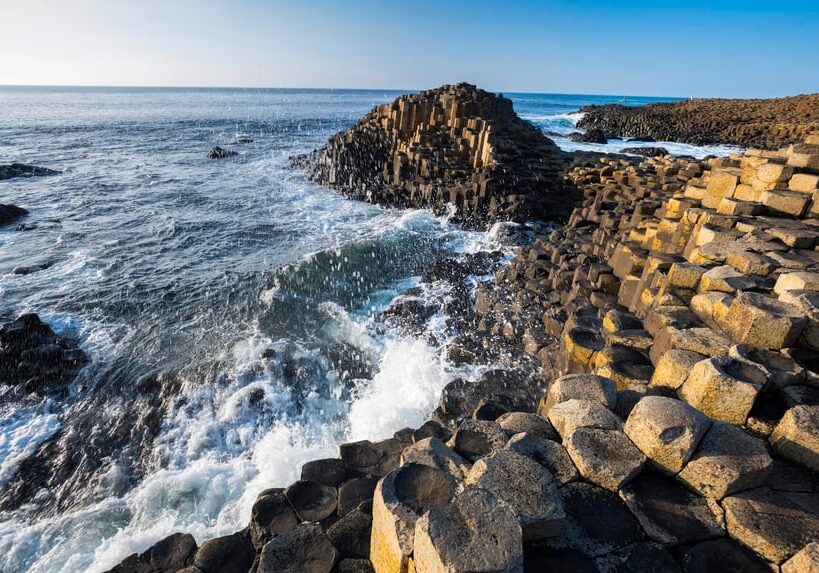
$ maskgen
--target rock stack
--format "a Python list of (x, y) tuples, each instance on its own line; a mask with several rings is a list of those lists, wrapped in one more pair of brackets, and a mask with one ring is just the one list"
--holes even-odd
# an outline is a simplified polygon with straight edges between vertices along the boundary
[(819, 129), (819, 94), (758, 100), (748, 99), (700, 99), (670, 103), (659, 103), (636, 107), (613, 104), (598, 106), (589, 106), (582, 109), (586, 114), (578, 124), (582, 128), (600, 130), (610, 137), (616, 136), (704, 145), (727, 143), (745, 147), (756, 147), (764, 149), (774, 149), (803, 141), (806, 136)]
[(532, 218), (561, 219), (569, 214), (573, 202), (561, 188), (560, 170), (568, 158), (536, 128), (516, 115), (509, 99), (486, 92), (468, 84), (459, 84), (399, 97), (393, 103), (377, 106), (350, 130), (335, 135), (322, 150), (295, 160), (296, 164), (306, 167), (313, 181), (338, 189), (350, 197), (390, 206), (431, 208), (440, 214), (451, 208), (462, 223), (481, 228), (494, 220), (521, 220)]

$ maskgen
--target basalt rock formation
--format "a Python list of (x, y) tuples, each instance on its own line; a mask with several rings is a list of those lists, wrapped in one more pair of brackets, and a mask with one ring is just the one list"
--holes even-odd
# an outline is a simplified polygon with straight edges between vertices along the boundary
[[(794, 146), (704, 161), (671, 157), (581, 156), (562, 182), (585, 197), (564, 226), (552, 231), (531, 227), (535, 240), (520, 247), (514, 260), (477, 288), (474, 304), (458, 320), (471, 326), (445, 349), (451, 363), (484, 364), (489, 354), (503, 367), (447, 384), (429, 421), (381, 441), (342, 444), (338, 457), (308, 462), (296, 484), (260, 493), (245, 530), (207, 542), (196, 551), (190, 539), (177, 535), (119, 565), (117, 572), (179, 570), (204, 572), (217, 552), (224, 570), (249, 571), (299, 570), (391, 573), (443, 571), (584, 571), (601, 572), (812, 571), (819, 564), (819, 134)], [(430, 273), (429, 280), (462, 281), (462, 262), (448, 261)], [(150, 564), (151, 556), (178, 555), (170, 569)]]
[(813, 94), (773, 99), (699, 99), (670, 103), (659, 103), (635, 107), (613, 104), (598, 106), (590, 106), (580, 109), (586, 114), (577, 125), (582, 128), (603, 130), (608, 136), (639, 138), (648, 137), (652, 140), (680, 142), (699, 145), (720, 144), (734, 144), (740, 146), (773, 149), (803, 141), (805, 137), (819, 129), (819, 94)]
[(295, 164), (306, 168), (314, 181), (337, 189), (350, 197), (390, 206), (431, 208), (444, 213), (451, 204), (460, 221), (471, 226), (481, 227), (495, 220), (524, 220), (529, 218), (560, 219), (569, 215), (573, 201), (561, 187), (560, 171), (568, 158), (534, 126), (520, 119), (513, 110), (511, 100), (462, 83), (400, 97), (391, 103), (377, 106), (350, 130), (334, 135), (323, 148), (312, 154), (294, 159)]
[(46, 168), (19, 163), (14, 163), (7, 165), (0, 165), (0, 180), (8, 179), (16, 177), (27, 176), (39, 176), (56, 175), (61, 172)]

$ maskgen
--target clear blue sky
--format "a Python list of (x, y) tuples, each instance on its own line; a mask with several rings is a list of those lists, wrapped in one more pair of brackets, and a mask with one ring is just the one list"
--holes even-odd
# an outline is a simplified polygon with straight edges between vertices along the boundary
[(316, 87), (417, 89), (465, 80), (496, 91), (512, 91), (674, 96), (766, 97), (819, 91), (819, 0), (760, 1), (754, 0), (553, 1), (341, 0), (233, 0), (1, 0), (0, 84)]

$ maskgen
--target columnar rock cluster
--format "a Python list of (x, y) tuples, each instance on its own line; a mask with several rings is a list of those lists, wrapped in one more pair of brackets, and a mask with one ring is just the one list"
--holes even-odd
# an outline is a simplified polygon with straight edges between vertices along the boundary
[(583, 128), (600, 130), (608, 136), (647, 138), (663, 141), (672, 141), (702, 145), (728, 143), (746, 147), (773, 149), (803, 141), (806, 136), (819, 129), (819, 94), (813, 94), (765, 100), (721, 99), (700, 99), (671, 103), (659, 103), (636, 107), (617, 105), (589, 106), (580, 110), (587, 113), (578, 125)]
[(311, 155), (297, 159), (296, 163), (308, 168), (311, 178), (318, 182), (338, 189), (351, 197), (381, 204), (406, 207), (428, 207), (440, 212), (453, 208), (459, 219), (468, 225), (481, 226), (493, 220), (520, 220), (533, 217), (559, 219), (570, 212), (563, 191), (555, 186), (561, 181), (557, 173), (567, 157), (533, 125), (518, 118), (509, 99), (486, 92), (468, 84), (458, 84), (400, 97), (391, 103), (377, 106), (350, 130), (335, 135), (325, 147)]
[(451, 362), (480, 363), (487, 354), (501, 355), (508, 369), (487, 371), (475, 380), (459, 379), (448, 384), (430, 421), (378, 442), (362, 441), (341, 445), (338, 457), (304, 464), (299, 482), (260, 493), (245, 530), (197, 545), (191, 536), (176, 534), (117, 566), (118, 572), (321, 571), (363, 572), (582, 571), (616, 572), (812, 571), (819, 567), (819, 185), (819, 134), (779, 151), (758, 151), (704, 162), (667, 156), (642, 159), (613, 156), (579, 158), (564, 180), (585, 197), (564, 226), (521, 248), (513, 261), (477, 290), (473, 331), (454, 339), (447, 352)]

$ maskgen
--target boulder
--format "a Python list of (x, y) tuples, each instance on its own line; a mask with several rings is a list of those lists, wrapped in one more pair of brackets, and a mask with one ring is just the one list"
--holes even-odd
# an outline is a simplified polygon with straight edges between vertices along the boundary
[(382, 477), (399, 465), (401, 451), (411, 442), (397, 438), (391, 438), (374, 443), (367, 440), (343, 444), (340, 447), (340, 457), (343, 461), (349, 473), (353, 475), (364, 476)]
[(338, 493), (336, 488), (309, 481), (297, 481), (288, 487), (283, 493), (299, 517), (301, 521), (318, 522), (333, 514), (337, 509)]
[(403, 451), (401, 458), (401, 465), (412, 463), (432, 467), (445, 472), (458, 482), (464, 482), (469, 471), (470, 464), (458, 454), (436, 438), (427, 438), (417, 442)]
[(310, 461), (305, 463), (302, 467), (301, 472), (301, 480), (315, 482), (327, 486), (336, 487), (346, 480), (347, 476), (347, 472), (345, 464), (343, 460), (336, 458), (329, 458)]
[(682, 562), (686, 573), (772, 573), (769, 565), (752, 551), (729, 538), (725, 537), (720, 539), (705, 541), (689, 547), (681, 548)]
[(346, 514), (328, 528), (326, 533), (333, 546), (337, 549), (342, 557), (368, 559), (370, 552), (370, 539), (372, 524), (372, 516), (360, 508), (356, 508)]
[(680, 397), (690, 404), (712, 418), (739, 425), (744, 424), (765, 381), (758, 368), (751, 367), (746, 363), (724, 355), (704, 360), (694, 365), (685, 382), (679, 390)]
[(564, 446), (579, 472), (586, 480), (615, 492), (637, 475), (643, 468), (646, 458), (634, 445), (622, 430), (617, 430), (582, 427), (570, 434), (564, 441)]
[(513, 435), (523, 433), (549, 440), (558, 440), (559, 436), (549, 422), (542, 417), (535, 414), (522, 412), (509, 412), (497, 418), (496, 423), (508, 433)]
[(620, 490), (620, 496), (638, 520), (646, 533), (651, 539), (666, 546), (670, 546), (715, 538), (724, 535), (724, 515), (722, 509), (717, 502), (697, 495), (671, 478), (653, 472), (645, 471)]
[(659, 544), (650, 542), (640, 542), (616, 551), (609, 555), (597, 559), (597, 566), (602, 573), (628, 573), (635, 572), (674, 573), (683, 573), (682, 569), (674, 559), (669, 551)]
[(734, 299), (721, 325), (724, 329), (735, 341), (759, 348), (778, 350), (795, 344), (807, 323), (807, 318), (795, 307), (759, 293), (743, 292)]
[(508, 503), (518, 517), (522, 529), (524, 542), (555, 536), (560, 533), (565, 517), (561, 499), (557, 489), (556, 481), (550, 472), (532, 459), (509, 449), (506, 449), (477, 461), (470, 471), (465, 485), (486, 489), (500, 499)]
[(159, 541), (141, 554), (134, 554), (106, 573), (173, 573), (193, 563), (193, 559), (197, 549), (197, 544), (191, 534), (175, 533)]
[(808, 543), (819, 538), (819, 518), (815, 512), (809, 512), (786, 497), (765, 487), (745, 491), (726, 497), (722, 503), (725, 513), (728, 531), (730, 535), (769, 561), (779, 565), (790, 558)]
[(230, 535), (216, 538), (206, 541), (195, 554), (193, 565), (204, 573), (247, 573), (254, 562), (256, 555), (253, 545), (249, 538), (241, 532)]
[(544, 417), (548, 417), (549, 412), (554, 405), (573, 399), (588, 400), (598, 402), (607, 408), (612, 409), (616, 405), (617, 391), (615, 383), (607, 378), (591, 374), (570, 374), (559, 377), (551, 383), (548, 391), (541, 400), (537, 412)]
[(416, 571), (473, 571), (518, 572), (522, 570), (523, 560), (522, 531), (516, 515), (510, 506), (485, 489), (470, 487), (460, 494), (449, 504), (428, 511), (416, 522), (414, 562)]
[(467, 419), (460, 424), (447, 445), (470, 463), (481, 457), (499, 451), (507, 442), (508, 436), (500, 426), (493, 422)]
[(251, 539), (255, 547), (259, 550), (270, 539), (295, 527), (300, 521), (286, 497), (283, 489), (268, 489), (259, 494), (252, 508), (249, 529)]
[(672, 349), (663, 354), (656, 365), (655, 369), (650, 382), (652, 386), (668, 388), (675, 390), (682, 386), (695, 364), (706, 358), (701, 354), (689, 351), (676, 349)]
[(678, 479), (705, 497), (718, 500), (735, 492), (759, 486), (765, 483), (772, 466), (772, 461), (764, 442), (747, 434), (733, 425), (715, 421), (702, 439), (693, 456), (678, 475)]
[(303, 523), (288, 532), (274, 538), (265, 545), (259, 556), (257, 573), (276, 573), (285, 571), (296, 573), (330, 573), (336, 560), (338, 553), (319, 524), (311, 523)]
[(338, 489), (337, 511), (339, 516), (343, 516), (350, 512), (363, 503), (371, 501), (373, 497), (373, 493), (377, 482), (374, 478), (363, 477), (361, 478), (354, 478), (343, 483)]
[(559, 536), (545, 540), (547, 546), (557, 549), (569, 549), (578, 551), (587, 557), (599, 557), (644, 539), (644, 534), (638, 522), (627, 507), (616, 494), (588, 483), (574, 481), (560, 489), (568, 522)]
[(577, 470), (565, 449), (560, 443), (531, 435), (527, 433), (513, 435), (504, 448), (531, 458), (549, 471), (560, 485), (575, 481), (579, 476)]
[(391, 472), (378, 482), (374, 493), (373, 504), (370, 560), (376, 573), (393, 573), (397, 571), (406, 571), (415, 543), (415, 523), (421, 515), (431, 509), (447, 504), (455, 493), (456, 486), (453, 478), (441, 470), (418, 464), (406, 464)]
[(563, 439), (564, 441), (572, 434), (580, 428), (591, 428), (611, 430), (618, 430), (622, 428), (622, 423), (618, 417), (600, 403), (587, 400), (572, 399), (556, 405), (549, 410), (549, 420)]
[(798, 405), (788, 410), (777, 425), (769, 439), (774, 451), (778, 454), (813, 470), (819, 473), (819, 405)]
[(566, 137), (569, 139), (576, 142), (599, 144), (605, 144), (609, 142), (604, 131), (594, 128), (593, 128), (583, 132), (575, 132), (571, 133)]
[(699, 411), (685, 403), (675, 399), (661, 396), (646, 396), (640, 400), (630, 414), (624, 426), (625, 433), (643, 454), (659, 469), (665, 473), (676, 474), (686, 464), (710, 425), (710, 420)]

